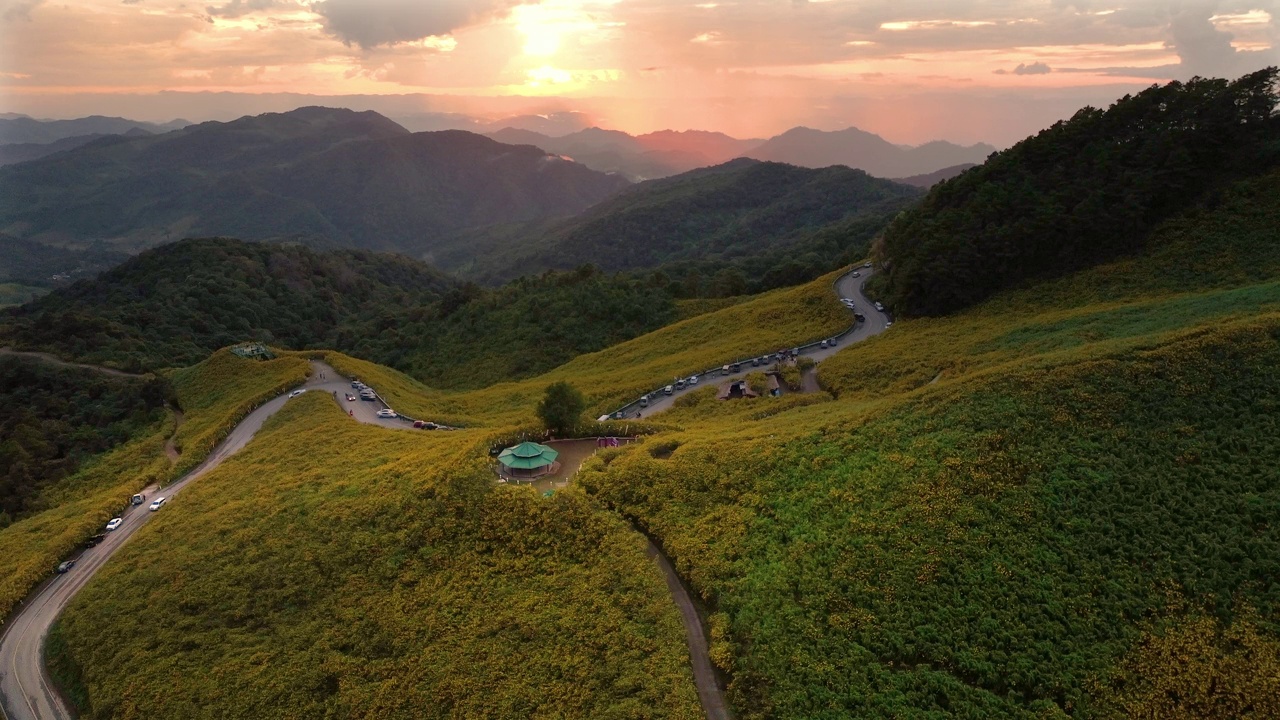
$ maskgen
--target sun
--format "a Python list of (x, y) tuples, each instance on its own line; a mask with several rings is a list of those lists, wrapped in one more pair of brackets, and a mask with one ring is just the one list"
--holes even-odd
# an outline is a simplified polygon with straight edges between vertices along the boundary
[(538, 5), (523, 5), (517, 7), (513, 12), (516, 28), (525, 36), (524, 55), (546, 58), (555, 54), (560, 48), (565, 27), (563, 20), (555, 11)]

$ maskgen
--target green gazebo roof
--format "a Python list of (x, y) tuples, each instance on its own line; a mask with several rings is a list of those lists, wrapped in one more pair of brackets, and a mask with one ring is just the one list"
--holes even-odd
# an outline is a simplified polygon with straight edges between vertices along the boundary
[(558, 456), (558, 451), (544, 445), (526, 441), (516, 446), (504, 449), (498, 456), (498, 461), (508, 468), (517, 469), (534, 469), (544, 467), (552, 464)]

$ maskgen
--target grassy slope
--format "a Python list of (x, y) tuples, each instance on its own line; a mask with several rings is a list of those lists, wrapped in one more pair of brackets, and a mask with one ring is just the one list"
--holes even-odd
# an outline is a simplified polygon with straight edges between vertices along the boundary
[(237, 420), (260, 402), (303, 380), (308, 366), (295, 357), (259, 364), (222, 352), (191, 371), (180, 373), (173, 378), (175, 390), (187, 416), (175, 439), (185, 450), (175, 466), (164, 452), (165, 439), (173, 432), (171, 422), (92, 461), (79, 472), (46, 489), (38, 504), (49, 508), (0, 530), (0, 619), (39, 582), (50, 575), (58, 562), (100, 529), (126, 503), (131, 494), (150, 484), (170, 481), (197, 464)]
[[(642, 444), (601, 453), (578, 479), (586, 491), (653, 530), (711, 607), (712, 656), (731, 674), (731, 698), (742, 717), (944, 716), (1029, 717), (1193, 716), (1213, 703), (1224, 716), (1265, 716), (1276, 695), (1266, 673), (1280, 664), (1280, 501), (1275, 444), (1280, 352), (1280, 255), (1271, 226), (1280, 194), (1267, 191), (1275, 177), (1216, 211), (1165, 228), (1181, 238), (1153, 254), (997, 298), (954, 319), (900, 322), (891, 333), (843, 351), (824, 365), (821, 380), (836, 393), (719, 404), (704, 389), (662, 418), (667, 430)], [(568, 364), (540, 378), (469, 393), (432, 392), (397, 373), (331, 353), (331, 362), (373, 384), (406, 413), (466, 419), (482, 428), (454, 433), (388, 434), (342, 422), (317, 396), (291, 406), (264, 438), (208, 479), (126, 550), (130, 555), (78, 601), (67, 619), (66, 646), (83, 671), (99, 715), (237, 708), (260, 714), (284, 704), (318, 714), (357, 706), (402, 713), (404, 696), (437, 713), (595, 716), (694, 711), (673, 614), (659, 610), (661, 588), (630, 534), (572, 493), (552, 504), (507, 489), (486, 493), (469, 469), (495, 430), (526, 422), (545, 383), (569, 378), (601, 409), (678, 374), (829, 331), (843, 321), (825, 279), (696, 317)], [(617, 636), (653, 637), (648, 677), (635, 675), (639, 657), (615, 657), (594, 672), (572, 661), (557, 686), (530, 670), (530, 656), (598, 657)], [(611, 608), (623, 601), (650, 609), (628, 628), (600, 618), (568, 643), (538, 629), (579, 627), (585, 607)], [(154, 644), (139, 636), (117, 652), (120, 620), (152, 607), (165, 608)], [(557, 613), (526, 624), (496, 597)], [(1209, 669), (1215, 683), (1187, 687), (1187, 667)], [(603, 528), (586, 551), (572, 528)], [(213, 665), (220, 683), (181, 671)], [(610, 590), (595, 573), (634, 584)], [(227, 586), (253, 591), (224, 598)], [(1186, 278), (1174, 268), (1206, 268)]]
[[(572, 491), (543, 502), (523, 488), (494, 487), (483, 463), (479, 431), (423, 434), (389, 432), (349, 422), (324, 396), (312, 393), (288, 404), (251, 446), (182, 494), (174, 507), (147, 526), (73, 603), (61, 631), (94, 705), (86, 717), (505, 717), (696, 718), (700, 715), (687, 664), (682, 627), (656, 567), (643, 554), (643, 539)], [(148, 632), (119, 634), (121, 619), (146, 617)]]
[(837, 303), (831, 285), (838, 273), (833, 273), (801, 286), (770, 292), (726, 308), (683, 320), (633, 340), (581, 356), (556, 369), (530, 380), (497, 384), (482, 390), (464, 393), (448, 393), (431, 390), (400, 373), (332, 352), (326, 355), (338, 370), (365, 380), (378, 389), (393, 407), (415, 417), (437, 418), (469, 425), (505, 426), (533, 422), (533, 408), (547, 384), (565, 379), (583, 391), (589, 402), (588, 416), (595, 417), (678, 377), (735, 360), (822, 337), (848, 327), (850, 314)]
[[(1276, 446), (1280, 350), (1280, 249), (1270, 222), (1280, 203), (1273, 176), (1215, 212), (1176, 221), (1162, 230), (1170, 241), (1152, 254), (1002, 297), (953, 319), (900, 322), (891, 333), (842, 352), (822, 367), (823, 382), (841, 395), (836, 403), (785, 397), (732, 406), (714, 402), (706, 391), (686, 400), (663, 421), (680, 429), (653, 438), (653, 446), (678, 447), (668, 460), (652, 458), (642, 445), (597, 460), (580, 479), (588, 490), (660, 535), (683, 573), (713, 606), (713, 653), (733, 674), (732, 699), (743, 716), (889, 717), (906, 712), (988, 717), (1113, 716), (1192, 716), (1216, 702), (1219, 716), (1267, 717), (1277, 689), (1248, 668), (1280, 666), (1280, 528)], [(1189, 687), (1186, 669), (1156, 660), (1178, 655), (1205, 672)]]

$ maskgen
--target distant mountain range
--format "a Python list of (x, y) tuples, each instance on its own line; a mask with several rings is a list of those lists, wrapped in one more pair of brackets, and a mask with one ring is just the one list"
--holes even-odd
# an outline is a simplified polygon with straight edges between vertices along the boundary
[(656, 179), (742, 157), (814, 168), (842, 165), (862, 170), (876, 177), (900, 178), (937, 172), (960, 165), (970, 166), (981, 162), (996, 149), (984, 143), (966, 147), (939, 140), (916, 147), (895, 145), (874, 134), (854, 128), (833, 132), (796, 128), (768, 140), (752, 139), (741, 140), (717, 132), (695, 131), (662, 131), (638, 136), (594, 127), (555, 137), (525, 129), (508, 127), (486, 134), (503, 143), (532, 145), (547, 152), (566, 156), (597, 170), (620, 173), (634, 180)]
[(160, 134), (183, 128), (193, 123), (180, 119), (160, 124), (115, 117), (95, 116), (66, 120), (40, 120), (20, 115), (0, 118), (0, 145), (33, 143), (44, 144), (75, 137), (110, 135), (122, 135), (131, 133)]
[(997, 149), (982, 143), (966, 147), (943, 141), (936, 141), (915, 147), (906, 147), (890, 143), (877, 135), (853, 128), (832, 132), (827, 132), (800, 127), (790, 130), (765, 142), (747, 154), (753, 158), (810, 167), (821, 167), (836, 164), (859, 168), (876, 177), (898, 178), (930, 173), (952, 166), (968, 163), (981, 163)]
[(102, 137), (68, 152), (0, 169), (0, 232), (60, 245), (107, 239), (114, 248), (132, 251), (185, 237), (223, 235), (250, 239), (295, 238), (316, 245), (392, 250), (429, 246), (433, 237), (468, 227), (574, 214), (628, 186), (628, 181), (529, 147), (513, 147), (464, 131), (413, 133), (377, 113), (312, 107), (289, 112), (199, 124), (162, 135)]

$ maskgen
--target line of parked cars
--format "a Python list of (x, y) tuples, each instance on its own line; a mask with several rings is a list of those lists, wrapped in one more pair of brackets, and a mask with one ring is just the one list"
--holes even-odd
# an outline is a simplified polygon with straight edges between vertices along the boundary
[[(111, 519), (105, 526), (105, 532), (94, 535), (87, 539), (84, 545), (85, 549), (90, 549), (102, 543), (107, 537), (107, 533), (115, 531), (123, 525), (123, 518), (118, 516)], [(63, 574), (75, 567), (77, 560), (68, 560), (59, 564), (56, 569), (56, 573)], [(155, 499), (150, 505), (149, 510), (153, 512), (158, 511), (167, 501), (166, 497), (162, 496)], [(130, 499), (130, 506), (139, 506), (145, 502), (145, 495), (140, 493), (133, 495)]]

